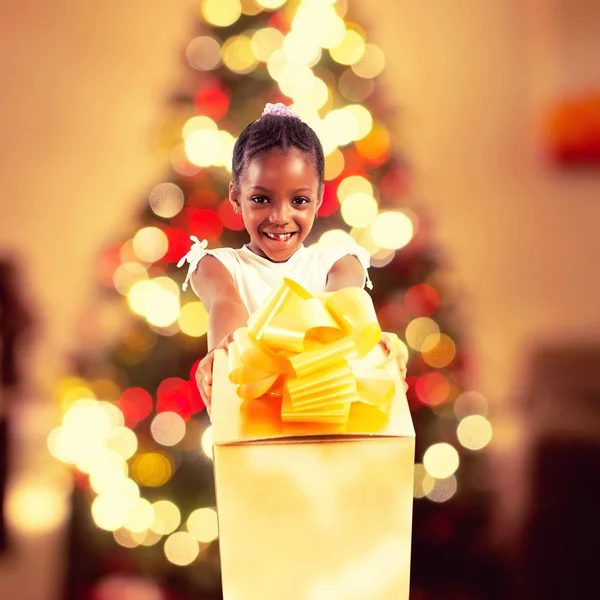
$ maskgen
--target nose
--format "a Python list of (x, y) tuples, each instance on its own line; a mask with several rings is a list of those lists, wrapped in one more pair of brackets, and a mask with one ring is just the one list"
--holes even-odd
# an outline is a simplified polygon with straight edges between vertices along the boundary
[(279, 205), (274, 205), (272, 210), (269, 216), (269, 221), (274, 224), (281, 225), (286, 225), (289, 221), (289, 213), (287, 205), (284, 202)]

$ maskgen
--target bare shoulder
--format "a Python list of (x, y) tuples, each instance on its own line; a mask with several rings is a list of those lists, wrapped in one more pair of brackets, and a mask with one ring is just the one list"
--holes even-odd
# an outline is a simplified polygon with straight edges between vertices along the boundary
[(203, 303), (207, 311), (209, 311), (214, 301), (222, 298), (238, 298), (239, 295), (230, 272), (220, 260), (210, 255), (206, 255), (199, 263), (191, 279), (192, 287), (194, 291)]
[(327, 291), (333, 291), (347, 287), (363, 287), (365, 279), (365, 271), (360, 261), (356, 256), (348, 254), (337, 260), (332, 266), (327, 275)]

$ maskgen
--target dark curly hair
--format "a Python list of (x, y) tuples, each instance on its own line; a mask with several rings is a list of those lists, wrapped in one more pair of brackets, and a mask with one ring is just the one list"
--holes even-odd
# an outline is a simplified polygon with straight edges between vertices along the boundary
[(233, 147), (232, 172), (234, 184), (238, 186), (240, 178), (250, 161), (257, 156), (276, 149), (286, 152), (293, 148), (310, 155), (314, 161), (319, 180), (319, 191), (322, 191), (324, 179), (324, 153), (321, 143), (313, 129), (299, 119), (294, 117), (268, 114), (249, 124), (241, 133)]

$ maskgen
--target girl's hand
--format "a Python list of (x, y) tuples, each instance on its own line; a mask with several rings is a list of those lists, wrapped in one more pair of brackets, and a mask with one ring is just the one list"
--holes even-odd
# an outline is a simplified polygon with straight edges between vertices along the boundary
[[(396, 355), (396, 360), (405, 391), (408, 390), (408, 385), (406, 382), (407, 367), (406, 366), (408, 360), (408, 356), (404, 344), (399, 345), (400, 350)], [(389, 356), (393, 349), (393, 337), (387, 332), (382, 332), (379, 344), (380, 343)]]
[(212, 375), (214, 359), (214, 351), (221, 348), (227, 350), (229, 344), (233, 339), (233, 334), (229, 334), (212, 350), (200, 361), (195, 376), (196, 383), (201, 396), (205, 404), (207, 412), (211, 416), (212, 398)]

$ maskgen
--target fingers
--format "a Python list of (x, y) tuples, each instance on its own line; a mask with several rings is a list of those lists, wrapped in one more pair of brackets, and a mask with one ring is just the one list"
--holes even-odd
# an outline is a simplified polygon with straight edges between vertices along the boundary
[(195, 377), (199, 391), (210, 416), (210, 408), (212, 400), (212, 373), (214, 357), (214, 353), (210, 352), (205, 358), (200, 361)]

